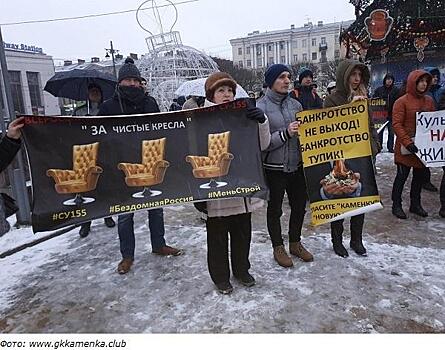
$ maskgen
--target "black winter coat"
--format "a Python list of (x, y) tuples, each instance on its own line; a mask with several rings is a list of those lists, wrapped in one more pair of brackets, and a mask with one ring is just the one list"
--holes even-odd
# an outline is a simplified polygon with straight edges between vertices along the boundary
[(399, 89), (397, 88), (393, 85), (389, 88), (383, 85), (376, 89), (373, 96), (375, 98), (380, 98), (385, 99), (386, 103), (386, 108), (388, 112), (388, 120), (392, 121), (392, 115), (393, 107), (395, 102), (399, 96)]
[(291, 97), (298, 100), (302, 106), (303, 110), (307, 110), (318, 109), (323, 108), (323, 102), (317, 93), (313, 92), (312, 86), (308, 87), (306, 86), (302, 86), (297, 89), (294, 89), (290, 94)]
[(16, 140), (10, 138), (6, 136), (1, 139), (0, 144), (0, 172), (2, 172), (12, 161), (16, 154), (19, 150), (21, 145), (21, 143), (20, 139)]
[[(120, 99), (117, 91), (114, 96), (110, 99), (104, 102), (100, 107), (98, 114), (98, 116), (115, 115), (128, 115), (135, 114), (156, 113), (161, 112), (156, 101), (153, 97), (149, 96), (145, 96), (141, 103), (135, 104), (128, 100), (123, 98)], [(122, 102), (122, 108), (120, 107)]]

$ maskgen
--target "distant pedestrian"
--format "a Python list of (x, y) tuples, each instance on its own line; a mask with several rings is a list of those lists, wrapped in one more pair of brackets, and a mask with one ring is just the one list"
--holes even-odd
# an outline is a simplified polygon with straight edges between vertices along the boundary
[[(380, 98), (385, 100), (386, 104), (386, 109), (388, 116), (388, 123), (386, 127), (388, 131), (387, 148), (390, 153), (394, 153), (394, 133), (392, 124), (392, 120), (393, 106), (399, 95), (399, 91), (395, 85), (395, 81), (394, 77), (391, 73), (387, 73), (383, 80), (383, 85), (376, 89), (373, 96), (375, 98)], [(381, 130), (379, 137), (380, 144), (383, 145), (383, 136), (384, 130)]]

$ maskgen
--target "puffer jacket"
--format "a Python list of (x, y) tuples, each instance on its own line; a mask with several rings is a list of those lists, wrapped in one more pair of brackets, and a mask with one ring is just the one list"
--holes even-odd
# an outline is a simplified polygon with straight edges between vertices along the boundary
[(421, 94), (417, 92), (416, 85), (419, 79), (426, 75), (429, 81), (427, 92), (430, 86), (432, 78), (430, 74), (423, 70), (415, 70), (409, 74), (408, 79), (406, 93), (395, 102), (393, 113), (393, 124), (394, 132), (397, 136), (394, 151), (394, 160), (396, 164), (401, 164), (409, 167), (420, 168), (424, 168), (423, 164), (417, 156), (413, 154), (405, 155), (401, 155), (401, 145), (405, 147), (412, 143), (412, 137), (414, 137), (416, 132), (416, 112), (429, 112), (435, 110), (435, 105), (433, 99), (427, 93)]
[[(370, 72), (366, 65), (358, 61), (347, 59), (340, 62), (336, 72), (336, 92), (327, 96), (324, 102), (324, 108), (334, 107), (350, 103), (348, 97), (350, 93), (349, 82), (349, 77), (354, 69), (357, 67), (361, 70), (364, 84), (368, 87), (370, 79)], [(369, 130), (371, 137), (371, 147), (373, 156), (380, 152), (381, 148), (377, 132), (375, 128), (370, 114), (368, 112)]]
[(301, 156), (298, 136), (290, 137), (287, 131), (288, 125), (292, 122), (296, 120), (296, 113), (301, 112), (303, 109), (300, 103), (296, 100), (287, 95), (280, 94), (268, 88), (264, 96), (257, 102), (257, 106), (268, 116), (270, 128), (271, 138), (269, 146), (263, 152), (263, 164), (265, 169), (287, 172), (285, 173), (295, 172), (301, 164), (302, 159)]
[(0, 145), (0, 172), (2, 172), (12, 161), (17, 153), (20, 149), (21, 144), (21, 140), (19, 139), (14, 139), (7, 137), (9, 136), (3, 136), (5, 137), (1, 138)]
[[(207, 201), (207, 213), (208, 217), (224, 217), (246, 213), (248, 213), (260, 208), (264, 205), (264, 200), (257, 198), (240, 198), (236, 197), (226, 199)], [(263, 150), (269, 145), (270, 139), (269, 122), (267, 116), (265, 122), (261, 124), (259, 122), (259, 132), (260, 148)], [(206, 100), (204, 104), (205, 107), (211, 106), (216, 104)]]

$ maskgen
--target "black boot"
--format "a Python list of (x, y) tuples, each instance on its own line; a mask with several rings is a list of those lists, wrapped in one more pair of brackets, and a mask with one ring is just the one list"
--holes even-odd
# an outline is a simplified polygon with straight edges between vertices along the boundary
[(337, 233), (331, 232), (331, 236), (333, 245), (334, 252), (338, 255), (344, 258), (348, 257), (349, 255), (345, 247), (343, 246), (342, 241), (342, 235), (341, 233)]
[(427, 217), (428, 215), (428, 213), (424, 210), (420, 204), (416, 205), (411, 205), (409, 209), (410, 212), (418, 215), (422, 217)]
[(106, 217), (105, 219), (104, 217), (104, 222), (107, 227), (110, 228), (114, 227), (115, 226), (115, 222), (112, 217)]
[(392, 214), (398, 218), (401, 219), (407, 219), (407, 217), (401, 206), (393, 206), (392, 209)]
[(351, 232), (351, 235), (350, 248), (354, 250), (356, 254), (363, 256), (367, 256), (367, 252), (362, 242), (362, 233), (357, 233)]
[(426, 182), (422, 184), (422, 188), (425, 190), (432, 192), (437, 192), (438, 190), (436, 186), (435, 186), (430, 182)]
[(83, 223), (79, 232), (79, 236), (83, 238), (87, 237), (88, 236), (90, 232), (91, 222), (86, 222), (88, 223)]

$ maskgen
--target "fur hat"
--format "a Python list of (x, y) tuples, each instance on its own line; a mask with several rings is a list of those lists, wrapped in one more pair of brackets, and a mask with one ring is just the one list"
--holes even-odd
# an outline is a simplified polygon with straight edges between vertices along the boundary
[(281, 64), (273, 64), (266, 70), (265, 75), (265, 81), (268, 87), (271, 89), (276, 79), (285, 71), (291, 73), (290, 69), (285, 65)]
[(305, 67), (302, 67), (299, 71), (298, 80), (301, 85), (301, 81), (302, 83), (303, 78), (310, 76), (312, 80), (314, 77), (313, 78), (313, 73), (309, 68)]
[(142, 78), (139, 69), (135, 66), (134, 61), (131, 57), (128, 57), (125, 61), (125, 62), (121, 67), (119, 70), (118, 75), (118, 82), (120, 82), (125, 79), (129, 78), (133, 78), (137, 79), (142, 82)]
[(215, 93), (216, 89), (222, 86), (228, 86), (232, 88), (234, 95), (236, 94), (237, 83), (234, 80), (228, 73), (222, 72), (217, 72), (212, 74), (206, 79), (205, 84), (205, 92), (207, 100), (212, 101)]

